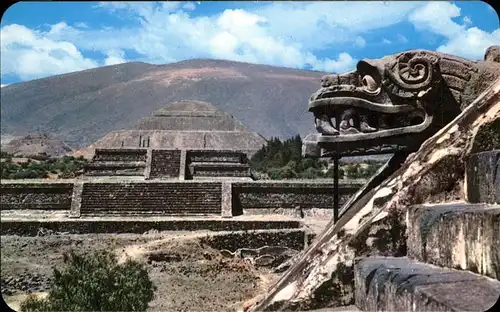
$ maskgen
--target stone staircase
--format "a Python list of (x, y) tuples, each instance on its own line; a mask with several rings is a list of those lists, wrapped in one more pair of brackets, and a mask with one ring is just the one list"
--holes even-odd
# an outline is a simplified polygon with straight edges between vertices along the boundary
[(87, 183), (83, 185), (80, 213), (84, 216), (154, 216), (166, 216), (221, 215), (221, 182), (209, 183), (183, 182), (117, 183)]
[(451, 203), (413, 206), (409, 208), (406, 217), (407, 231), (407, 257), (369, 257), (357, 259), (354, 268), (354, 295), (356, 308), (365, 311), (487, 311), (500, 299), (500, 205), (496, 204), (500, 201), (500, 149), (471, 155), (467, 165), (467, 203)]
[(144, 176), (146, 166), (147, 150), (145, 149), (96, 149), (91, 162), (85, 166), (85, 176)]
[(229, 178), (245, 178), (251, 180), (252, 176), (248, 162), (248, 159), (245, 153), (236, 151), (195, 150), (191, 150), (187, 152), (186, 159), (187, 168), (186, 179)]

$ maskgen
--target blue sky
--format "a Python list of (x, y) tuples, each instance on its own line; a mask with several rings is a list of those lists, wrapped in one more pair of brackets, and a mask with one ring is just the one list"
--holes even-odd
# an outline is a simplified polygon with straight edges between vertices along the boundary
[(263, 2), (242, 2), (22, 2), (14, 4), (4, 14), (1, 21), (1, 85), (8, 84), (96, 67), (134, 61), (162, 64), (193, 58), (212, 58), (332, 72), (344, 72), (352, 69), (360, 58), (377, 58), (407, 49), (419, 48), (441, 51), (473, 59), (481, 59), (487, 47), (494, 44), (500, 45), (499, 15), (487, 4), (480, 1), (456, 2), (381, 2)]

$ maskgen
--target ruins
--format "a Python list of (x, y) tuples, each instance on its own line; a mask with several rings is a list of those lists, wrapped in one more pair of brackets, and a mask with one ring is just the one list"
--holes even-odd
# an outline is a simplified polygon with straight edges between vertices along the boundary
[[(146, 231), (153, 229), (164, 230), (211, 228), (210, 222), (224, 221), (217, 226), (221, 229), (235, 228), (242, 229), (300, 228), (303, 218), (333, 215), (334, 196), (331, 191), (333, 184), (329, 180), (255, 181), (250, 169), (249, 158), (267, 142), (259, 134), (249, 132), (246, 126), (228, 114), (205, 102), (187, 100), (171, 103), (137, 122), (134, 129), (114, 131), (86, 149), (76, 154), (86, 155), (92, 159), (85, 167), (83, 176), (69, 180), (3, 180), (1, 185), (2, 223), (2, 233), (36, 233), (39, 226), (63, 232), (67, 229), (72, 233)], [(363, 185), (358, 181), (344, 183), (340, 189), (340, 201), (344, 202)], [(267, 216), (264, 220), (252, 221), (260, 216)], [(164, 219), (152, 221), (148, 217), (159, 217)], [(108, 225), (101, 228), (98, 224)]]
[(310, 97), (309, 109), (314, 115), (318, 133), (307, 137), (303, 147), (304, 154), (314, 157), (394, 153), (393, 157), (353, 196), (342, 207), (339, 220), (330, 222), (322, 233), (268, 292), (249, 301), (244, 308), (253, 311), (309, 310), (317, 308), (347, 306), (352, 310), (431, 311), (486, 311), (497, 301), (500, 293), (499, 271), (500, 195), (500, 78), (499, 47), (491, 47), (486, 52), (484, 60), (475, 62), (442, 53), (420, 50), (407, 51), (377, 60), (361, 60), (354, 72), (323, 77), (321, 88)]

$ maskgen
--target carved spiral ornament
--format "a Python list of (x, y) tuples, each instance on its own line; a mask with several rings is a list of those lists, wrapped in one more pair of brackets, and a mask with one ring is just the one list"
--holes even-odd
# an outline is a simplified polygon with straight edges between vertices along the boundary
[(437, 59), (434, 55), (416, 54), (403, 54), (397, 58), (396, 63), (386, 69), (387, 74), (389, 79), (386, 83), (386, 85), (392, 85), (401, 89), (403, 89), (403, 94), (407, 91), (412, 92), (419, 91), (430, 87), (432, 82), (438, 79), (437, 66)]

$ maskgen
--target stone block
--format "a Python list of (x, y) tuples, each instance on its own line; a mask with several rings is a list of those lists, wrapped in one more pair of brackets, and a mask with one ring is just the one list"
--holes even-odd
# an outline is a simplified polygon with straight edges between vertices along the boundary
[(415, 206), (408, 208), (407, 223), (407, 248), (409, 257), (421, 261), (441, 266), (468, 270), (500, 280), (500, 205), (474, 204), (438, 204), (436, 205)]
[(232, 217), (232, 186), (230, 182), (222, 182), (221, 191), (222, 200), (221, 201), (221, 213), (222, 217), (226, 217), (228, 218)]
[(309, 134), (304, 138), (302, 148), (302, 156), (306, 157), (310, 157), (314, 158), (321, 157), (321, 149), (318, 145), (318, 138), (321, 134)]
[(466, 196), (468, 201), (472, 203), (500, 203), (500, 150), (493, 150), (470, 155), (470, 156), (467, 162), (466, 171)]
[(83, 187), (84, 183), (82, 182), (78, 182), (74, 184), (73, 189), (71, 207), (69, 217), (74, 218), (78, 218), (80, 217), (80, 213), (82, 197)]
[(381, 257), (359, 259), (354, 268), (355, 296), (355, 305), (363, 311), (485, 311), (492, 307), (498, 299), (500, 292), (500, 282), (468, 272), (442, 268), (404, 258)]

